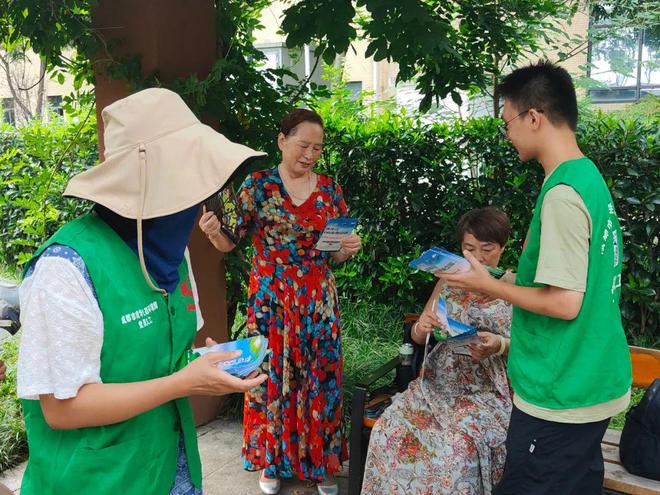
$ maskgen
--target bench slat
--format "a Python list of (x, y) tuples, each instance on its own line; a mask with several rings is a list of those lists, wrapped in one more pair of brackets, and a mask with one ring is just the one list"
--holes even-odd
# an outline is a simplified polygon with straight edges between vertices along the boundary
[(603, 443), (601, 445), (603, 458), (605, 462), (608, 462), (616, 464), (621, 464), (618, 445), (611, 445)]
[(605, 477), (603, 486), (608, 489), (632, 495), (660, 495), (660, 482), (630, 474), (620, 465), (609, 462), (605, 462)]
[(621, 430), (616, 430), (608, 428), (603, 438), (602, 444), (604, 443), (618, 446), (620, 442)]

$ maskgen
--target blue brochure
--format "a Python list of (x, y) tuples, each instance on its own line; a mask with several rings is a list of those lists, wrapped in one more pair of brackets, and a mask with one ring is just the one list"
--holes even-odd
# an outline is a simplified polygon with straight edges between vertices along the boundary
[(458, 346), (463, 346), (479, 340), (477, 333), (477, 328), (473, 326), (465, 324), (448, 317), (447, 314), (446, 303), (442, 297), (439, 297), (435, 304), (435, 313), (441, 321), (446, 321), (447, 325), (446, 330), (447, 334), (446, 338), (439, 330), (434, 331), (435, 338), (440, 341), (444, 340), (449, 345), (453, 347)]
[(243, 377), (248, 375), (259, 367), (270, 350), (268, 348), (268, 339), (261, 335), (229, 342), (217, 344), (210, 347), (195, 348), (192, 352), (201, 356), (209, 352), (216, 352), (241, 351), (241, 355), (233, 359), (218, 363), (219, 367), (231, 374), (239, 377)]
[[(441, 272), (446, 273), (450, 273), (465, 272), (470, 270), (471, 266), (468, 260), (460, 256), (438, 247), (432, 247), (426, 251), (418, 258), (409, 263), (410, 267), (431, 273)], [(486, 270), (495, 278), (500, 278), (504, 275), (505, 271), (497, 267), (491, 267), (487, 265), (483, 265)]]
[(469, 271), (471, 267), (470, 263), (464, 258), (438, 247), (433, 247), (426, 251), (418, 258), (409, 263), (409, 266), (416, 269), (432, 273), (440, 272), (453, 273)]
[(354, 218), (334, 218), (329, 219), (315, 247), (316, 250), (334, 252), (339, 251), (342, 239), (352, 234), (358, 224), (358, 220)]

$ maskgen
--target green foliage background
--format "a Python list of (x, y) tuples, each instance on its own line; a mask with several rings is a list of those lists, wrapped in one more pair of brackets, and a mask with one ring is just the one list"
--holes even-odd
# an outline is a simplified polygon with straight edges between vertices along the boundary
[[(352, 214), (360, 219), (365, 248), (355, 259), (336, 270), (343, 295), (354, 298), (366, 298), (416, 311), (431, 289), (432, 278), (422, 273), (412, 273), (406, 264), (422, 250), (438, 244), (458, 251), (454, 230), (460, 215), (476, 206), (495, 205), (505, 210), (513, 223), (512, 239), (503, 259), (503, 265), (515, 269), (543, 177), (539, 163), (521, 163), (514, 149), (498, 132), (498, 119), (487, 118), (462, 120), (439, 124), (424, 124), (418, 118), (388, 110), (373, 114), (359, 101), (351, 101), (338, 93), (338, 97), (319, 103), (318, 108), (326, 120), (327, 132), (322, 167), (342, 185)], [(624, 260), (622, 312), (629, 338), (640, 345), (658, 346), (660, 342), (658, 327), (658, 246), (660, 231), (660, 156), (658, 144), (658, 112), (649, 117), (627, 117), (599, 112), (584, 112), (577, 132), (581, 148), (598, 165), (613, 195), (624, 234)]]
[[(341, 184), (352, 215), (360, 219), (364, 248), (353, 260), (335, 269), (341, 294), (346, 298), (390, 305), (405, 311), (419, 311), (431, 288), (432, 277), (410, 270), (407, 263), (423, 250), (435, 244), (458, 250), (454, 229), (459, 216), (470, 209), (490, 204), (503, 208), (512, 219), (513, 237), (502, 261), (505, 267), (515, 268), (542, 179), (541, 167), (535, 163), (521, 163), (511, 145), (499, 136), (498, 120), (489, 118), (462, 120), (439, 124), (424, 124), (420, 119), (389, 108), (376, 108), (349, 99), (347, 90), (338, 88), (335, 97), (317, 101), (316, 107), (326, 120), (326, 141), (319, 169), (331, 175)], [(630, 341), (641, 345), (657, 346), (660, 341), (658, 326), (658, 241), (660, 234), (660, 179), (657, 112), (649, 117), (586, 112), (582, 117), (577, 134), (584, 151), (600, 168), (612, 192), (624, 232), (624, 266), (622, 311)], [(50, 124), (36, 123), (20, 128), (0, 127), (0, 241), (3, 246), (0, 261), (12, 266), (25, 261), (32, 251), (62, 224), (89, 207), (85, 203), (60, 197), (69, 177), (97, 162), (95, 123), (82, 117)], [(245, 300), (245, 283), (250, 255), (248, 238), (227, 258), (230, 323)]]
[(18, 128), (8, 125), (0, 125), (0, 246), (0, 262), (12, 266), (20, 265), (30, 257), (32, 252), (64, 223), (86, 210), (89, 206), (85, 202), (63, 197), (62, 193), (69, 179), (74, 175), (96, 164), (98, 160), (96, 124), (92, 110), (88, 109), (69, 118), (54, 120), (48, 123), (33, 121), (28, 125)]
[(8, 467), (21, 460), (27, 452), (26, 437), (20, 403), (16, 396), (16, 365), (19, 339), (9, 339), (0, 346), (0, 359), (7, 364), (7, 371), (5, 380), (0, 383), (0, 473)]

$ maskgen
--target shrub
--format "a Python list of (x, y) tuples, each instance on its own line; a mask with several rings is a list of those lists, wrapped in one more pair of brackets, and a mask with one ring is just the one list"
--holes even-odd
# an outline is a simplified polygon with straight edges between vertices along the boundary
[(16, 396), (16, 366), (19, 336), (0, 342), (0, 360), (4, 361), (7, 367), (6, 379), (0, 383), (0, 472), (23, 459), (27, 452), (27, 439), (23, 422), (21, 405)]
[(0, 126), (0, 245), (4, 246), (0, 254), (0, 261), (12, 265), (21, 264), (29, 259), (31, 253), (64, 223), (86, 210), (89, 206), (80, 200), (61, 197), (63, 190), (71, 176), (95, 164), (98, 158), (95, 118), (91, 118), (92, 109), (88, 111), (80, 123), (78, 118), (57, 120), (49, 122), (33, 121), (24, 127)]
[[(418, 311), (429, 292), (434, 278), (408, 269), (408, 261), (433, 244), (458, 250), (453, 230), (460, 215), (470, 209), (491, 204), (503, 208), (512, 219), (512, 240), (503, 258), (503, 267), (515, 268), (543, 176), (539, 164), (520, 162), (514, 149), (498, 132), (499, 119), (485, 118), (429, 124), (389, 105), (366, 106), (361, 99), (350, 101), (347, 90), (338, 89), (334, 97), (315, 103), (326, 123), (326, 142), (320, 167), (342, 184), (352, 214), (360, 219), (364, 248), (352, 261), (336, 269), (339, 288), (346, 297), (396, 305), (406, 311)], [(660, 191), (658, 165), (658, 116), (627, 112), (623, 115), (583, 112), (577, 135), (586, 154), (598, 164), (611, 190), (622, 223), (624, 239), (624, 260), (622, 312), (630, 339), (641, 345), (658, 346), (658, 255)], [(95, 125), (92, 118), (81, 125), (73, 121), (35, 122), (23, 128), (0, 127), (0, 241), (4, 247), (0, 260), (11, 265), (25, 261), (35, 248), (65, 222), (89, 207), (82, 202), (60, 196), (69, 177), (97, 161)], [(248, 263), (236, 252), (227, 257), (230, 324), (239, 306), (244, 303)], [(248, 241), (239, 249), (249, 257)]]
[[(336, 271), (340, 290), (346, 297), (390, 304), (408, 311), (418, 311), (431, 290), (432, 277), (411, 271), (407, 265), (420, 251), (437, 244), (458, 251), (454, 231), (459, 215), (473, 208), (494, 204), (506, 211), (512, 221), (512, 239), (502, 261), (503, 266), (515, 269), (543, 177), (539, 163), (521, 163), (513, 147), (499, 135), (499, 119), (486, 118), (463, 120), (440, 124), (425, 124), (418, 119), (388, 110), (368, 118), (355, 117), (366, 113), (355, 108), (359, 103), (345, 101), (336, 104), (326, 102), (318, 107), (326, 122), (326, 140), (321, 167), (342, 185), (352, 215), (360, 219), (364, 247), (361, 253)], [(658, 346), (658, 254), (660, 190), (659, 185), (658, 119), (628, 118), (596, 112), (583, 116), (577, 134), (582, 149), (599, 167), (611, 191), (621, 220), (624, 239), (624, 264), (621, 305), (625, 328), (631, 341), (646, 346)]]

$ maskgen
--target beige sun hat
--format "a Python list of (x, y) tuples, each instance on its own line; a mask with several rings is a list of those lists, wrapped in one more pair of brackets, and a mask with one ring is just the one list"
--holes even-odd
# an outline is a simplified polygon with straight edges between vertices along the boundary
[(104, 127), (105, 161), (90, 169), (73, 177), (67, 185), (64, 195), (86, 199), (102, 205), (124, 217), (132, 219), (148, 219), (176, 213), (200, 203), (224, 187), (237, 168), (248, 159), (267, 154), (233, 142), (198, 120), (178, 94), (164, 88), (151, 88), (136, 93), (115, 102), (103, 109), (102, 116)]
[(102, 205), (124, 217), (137, 220), (137, 240), (140, 262), (147, 281), (156, 290), (147, 272), (142, 251), (142, 220), (165, 216), (182, 211), (202, 202), (223, 188), (242, 164), (251, 158), (263, 156), (267, 154), (233, 142), (198, 120), (178, 94), (164, 88), (150, 88), (133, 94), (115, 102), (103, 109), (105, 160), (92, 168), (73, 177), (64, 191), (64, 195), (86, 199)]

